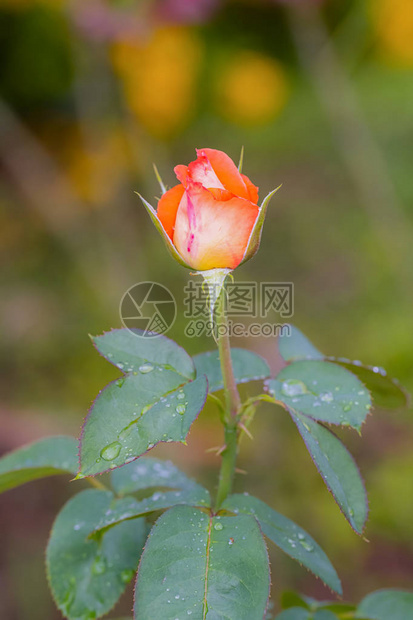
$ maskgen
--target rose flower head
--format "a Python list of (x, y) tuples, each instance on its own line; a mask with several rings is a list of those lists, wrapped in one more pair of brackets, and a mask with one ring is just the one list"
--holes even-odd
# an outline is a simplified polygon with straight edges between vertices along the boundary
[(142, 199), (152, 219), (164, 238), (169, 250), (178, 261), (187, 267), (200, 271), (219, 269), (232, 270), (255, 254), (259, 246), (262, 227), (268, 202), (275, 190), (268, 195), (260, 207), (258, 203), (258, 189), (247, 176), (241, 173), (228, 155), (221, 151), (209, 148), (197, 149), (197, 159), (187, 166), (179, 165), (175, 167), (175, 173), (180, 183), (165, 192), (159, 201), (156, 212), (146, 201)]

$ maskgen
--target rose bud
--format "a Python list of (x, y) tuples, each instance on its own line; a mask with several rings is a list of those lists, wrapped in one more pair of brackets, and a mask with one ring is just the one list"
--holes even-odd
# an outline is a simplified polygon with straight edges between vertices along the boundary
[(141, 197), (153, 221), (163, 236), (169, 250), (178, 261), (185, 266), (200, 271), (219, 269), (231, 270), (252, 257), (258, 250), (267, 205), (275, 190), (267, 196), (259, 208), (258, 203), (258, 188), (244, 175), (238, 169), (232, 160), (222, 151), (206, 148), (197, 150), (197, 159), (187, 166), (179, 165), (175, 167), (175, 173), (180, 183), (164, 193), (159, 201), (157, 211)]

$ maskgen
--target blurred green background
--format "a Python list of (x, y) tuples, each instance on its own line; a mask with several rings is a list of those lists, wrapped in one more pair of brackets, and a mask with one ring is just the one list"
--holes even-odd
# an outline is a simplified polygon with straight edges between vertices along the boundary
[[(261, 198), (281, 182), (283, 186), (271, 204), (259, 254), (236, 272), (239, 280), (295, 282), (295, 322), (326, 354), (347, 356), (384, 367), (411, 391), (413, 387), (413, 8), (411, 0), (283, 0), (71, 0), (0, 0), (0, 137), (1, 357), (0, 454), (43, 436), (58, 433), (79, 434), (81, 422), (95, 394), (117, 373), (94, 351), (87, 336), (120, 325), (118, 306), (124, 291), (138, 281), (153, 280), (167, 285), (175, 295), (181, 313), (169, 334), (194, 353), (213, 348), (213, 340), (183, 338), (183, 290), (190, 273), (171, 260), (133, 190), (139, 190), (149, 201), (160, 194), (151, 165), (155, 161), (166, 183), (174, 185), (173, 165), (194, 160), (194, 147), (222, 148), (237, 162), (242, 144), (245, 148), (244, 171), (260, 188)], [(262, 408), (253, 427), (255, 441), (243, 441), (240, 466), (249, 473), (237, 479), (237, 489), (251, 491), (307, 529), (325, 549), (343, 578), (345, 599), (356, 600), (380, 586), (413, 588), (413, 425), (409, 411), (376, 411), (359, 437), (347, 431), (344, 438), (358, 461), (369, 492), (371, 513), (364, 542), (352, 532), (329, 495), (289, 419), (280, 410)], [(54, 516), (74, 488), (52, 478), (10, 492), (0, 498), (0, 617), (4, 620), (53, 620), (59, 618), (48, 592), (42, 555)], [(213, 487), (220, 460), (205, 450), (222, 442), (216, 411), (208, 407), (191, 433), (188, 446), (157, 447), (153, 454), (173, 457), (184, 470)], [(281, 590), (294, 588), (316, 598), (330, 596), (321, 583), (271, 547), (273, 594), (276, 607)], [(280, 362), (274, 340), (255, 338), (247, 342), (237, 339), (233, 344), (250, 347), (269, 359), (274, 370)], [(130, 612), (130, 589), (110, 617)]]

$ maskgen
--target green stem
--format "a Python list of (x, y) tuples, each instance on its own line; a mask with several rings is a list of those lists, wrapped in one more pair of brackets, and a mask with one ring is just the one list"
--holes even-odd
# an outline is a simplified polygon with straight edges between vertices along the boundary
[(227, 319), (225, 299), (225, 289), (223, 286), (220, 296), (218, 307), (217, 327), (218, 329), (218, 347), (224, 386), (225, 397), (227, 413), (232, 418), (236, 417), (241, 406), (241, 402), (234, 375), (231, 354), (228, 319)]
[(224, 386), (225, 402), (226, 405), (224, 417), (225, 435), (225, 447), (222, 453), (222, 458), (216, 502), (215, 510), (217, 511), (231, 491), (234, 477), (237, 455), (239, 433), (237, 428), (238, 416), (241, 406), (241, 402), (234, 375), (232, 363), (228, 324), (225, 303), (225, 288), (223, 287), (219, 300), (217, 321), (218, 333), (218, 347)]
[(235, 425), (231, 427), (227, 426), (225, 429), (225, 448), (222, 454), (222, 459), (219, 477), (219, 483), (216, 500), (215, 510), (218, 511), (224, 501), (231, 492), (235, 470), (237, 456), (238, 438), (238, 431)]

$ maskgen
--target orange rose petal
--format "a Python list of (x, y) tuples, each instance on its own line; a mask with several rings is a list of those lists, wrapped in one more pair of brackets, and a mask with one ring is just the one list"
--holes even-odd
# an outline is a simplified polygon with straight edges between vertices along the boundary
[(216, 200), (220, 201), (224, 201), (231, 200), (229, 199), (236, 197), (229, 191), (224, 189), (214, 188), (209, 188), (208, 191), (213, 195)]
[(179, 205), (185, 190), (183, 186), (180, 184), (173, 187), (164, 194), (158, 202), (157, 215), (163, 226), (166, 232), (172, 241), (176, 218)]
[(255, 204), (259, 203), (258, 202), (259, 197), (258, 192), (258, 187), (254, 185), (246, 175), (242, 174), (241, 175), (247, 188), (249, 196), (249, 199)]
[(198, 156), (206, 156), (217, 176), (225, 188), (235, 195), (248, 200), (249, 196), (247, 188), (242, 177), (234, 163), (224, 152), (218, 150), (207, 148), (202, 149), (197, 149)]
[(178, 179), (186, 189), (187, 183), (189, 171), (188, 170), (188, 166), (182, 165), (179, 165), (175, 166), (174, 171)]
[(219, 188), (223, 190), (225, 189), (215, 172), (206, 156), (198, 155), (196, 160), (188, 165), (188, 172), (192, 181), (200, 183), (206, 188)]
[(203, 187), (200, 183), (191, 183), (179, 205), (176, 221), (173, 242), (180, 255), (190, 267), (200, 270), (205, 270), (215, 268), (234, 268), (239, 265), (244, 255), (251, 231), (258, 215), (258, 207), (249, 201), (241, 198), (233, 197), (225, 201), (216, 200), (211, 192)]

